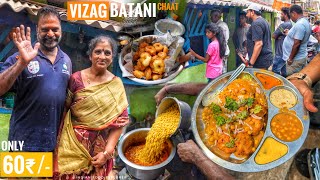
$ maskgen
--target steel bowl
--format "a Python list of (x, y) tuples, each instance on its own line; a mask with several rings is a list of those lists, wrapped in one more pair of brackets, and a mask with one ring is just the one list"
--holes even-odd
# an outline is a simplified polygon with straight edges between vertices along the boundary
[(164, 173), (166, 165), (174, 158), (176, 152), (176, 148), (170, 140), (169, 139), (169, 143), (171, 147), (171, 151), (169, 156), (166, 160), (159, 164), (152, 166), (141, 166), (129, 161), (125, 156), (124, 153), (127, 149), (127, 148), (136, 143), (143, 142), (144, 142), (148, 132), (149, 132), (150, 128), (141, 128), (129, 132), (124, 135), (120, 140), (117, 148), (119, 156), (121, 159), (126, 165), (127, 171), (128, 169), (129, 174), (138, 179), (149, 180), (156, 179), (160, 175)]
[[(204, 108), (201, 103), (203, 98), (207, 93), (216, 91), (223, 86), (224, 83), (228, 80), (232, 73), (232, 72), (225, 73), (214, 80), (207, 85), (201, 92), (197, 98), (192, 111), (191, 127), (197, 143), (209, 159), (221, 166), (228, 169), (240, 172), (257, 172), (267, 170), (278, 166), (284, 163), (297, 153), (303, 144), (307, 136), (310, 122), (308, 113), (303, 105), (303, 97), (294, 85), (283, 77), (279, 75), (272, 73), (274, 72), (252, 68), (248, 68), (250, 69), (245, 69), (243, 73), (250, 74), (253, 78), (260, 86), (262, 90), (264, 90), (268, 104), (268, 117), (266, 125), (266, 129), (263, 137), (258, 146), (256, 150), (249, 158), (244, 161), (239, 162), (233, 161), (237, 159), (234, 157), (230, 157), (231, 160), (226, 160), (221, 158), (213, 152), (205, 145), (204, 141), (201, 137), (200, 134), (204, 132), (205, 125), (202, 119), (202, 112)], [(297, 100), (297, 104), (288, 110), (295, 111), (297, 116), (301, 122), (303, 126), (303, 131), (301, 136), (297, 140), (290, 142), (286, 142), (279, 139), (272, 133), (270, 126), (271, 121), (274, 116), (278, 113), (280, 109), (274, 106), (270, 101), (269, 97), (272, 91), (279, 88), (283, 88), (292, 91), (296, 96)], [(268, 137), (272, 138), (288, 147), (288, 151), (285, 155), (278, 159), (273, 161), (266, 164), (258, 164), (255, 162), (255, 158), (264, 142)], [(256, 76), (256, 73), (262, 73), (273, 77), (279, 79), (282, 83), (281, 85), (273, 87), (270, 89), (264, 89), (261, 83)]]
[[(133, 76), (134, 75), (127, 77), (128, 76), (124, 76), (135, 82), (148, 85), (153, 85), (162, 84), (166, 83), (171, 80), (178, 76), (183, 69), (187, 62), (181, 64), (179, 63), (177, 63), (175, 64), (173, 69), (168, 73), (168, 76), (164, 77), (161, 79), (149, 81), (144, 79), (140, 79)], [(122, 72), (122, 74), (128, 75), (132, 73), (128, 71), (127, 70), (125, 67), (125, 63), (124, 59), (125, 55), (131, 52), (132, 48), (130, 44), (122, 48), (119, 58), (118, 63), (120, 68)], [(146, 37), (157, 37), (154, 35), (149, 35), (147, 36), (143, 36)], [(184, 53), (182, 50), (179, 54), (184, 55)]]
[(160, 19), (155, 23), (155, 27), (154, 34), (157, 35), (163, 35), (169, 31), (170, 32), (172, 36), (182, 36), (185, 32), (185, 27), (180, 22), (169, 19)]

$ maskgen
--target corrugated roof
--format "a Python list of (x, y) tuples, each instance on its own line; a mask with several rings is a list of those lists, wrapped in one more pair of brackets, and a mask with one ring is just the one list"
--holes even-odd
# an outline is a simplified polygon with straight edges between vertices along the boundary
[(212, 0), (188, 0), (188, 3), (208, 5), (228, 6), (239, 6), (248, 7), (251, 3), (257, 4), (261, 6), (263, 10), (271, 12), (276, 11), (270, 6), (264, 5), (252, 2), (245, 0)]
[[(6, 5), (10, 6), (13, 11), (18, 12), (23, 11), (21, 10), (26, 10), (29, 14), (36, 15), (38, 11), (41, 7), (45, 6), (45, 4), (35, 3), (28, 1), (29, 2), (25, 2), (10, 0), (0, 0), (0, 8), (5, 5)], [(94, 27), (111, 31), (119, 32), (122, 28), (121, 23), (120, 23), (113, 21), (107, 21), (87, 20), (78, 20), (76, 21), (70, 21), (71, 22), (88, 25)], [(62, 20), (67, 21), (66, 9), (56, 8), (59, 12)]]

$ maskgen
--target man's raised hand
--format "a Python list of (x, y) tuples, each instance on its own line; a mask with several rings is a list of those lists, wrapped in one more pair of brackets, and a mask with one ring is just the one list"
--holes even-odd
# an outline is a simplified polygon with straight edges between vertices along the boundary
[(19, 60), (23, 62), (26, 66), (33, 58), (35, 58), (38, 52), (39, 46), (40, 48), (40, 44), (41, 43), (37, 42), (34, 47), (32, 47), (31, 40), (31, 32), (30, 27), (27, 27), (26, 31), (25, 33), (25, 29), (24, 25), (19, 25), (21, 26), (16, 28), (16, 32), (13, 33), (13, 41), (19, 51), (20, 58)]

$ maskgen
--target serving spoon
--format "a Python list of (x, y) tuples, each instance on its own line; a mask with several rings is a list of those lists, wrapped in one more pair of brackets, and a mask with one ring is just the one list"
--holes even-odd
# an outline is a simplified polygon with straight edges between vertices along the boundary
[(202, 100), (202, 105), (205, 106), (209, 106), (213, 101), (214, 103), (214, 100), (219, 93), (234, 80), (242, 73), (246, 66), (242, 63), (232, 74), (226, 83), (220, 88), (216, 91), (212, 91), (204, 95), (203, 99)]

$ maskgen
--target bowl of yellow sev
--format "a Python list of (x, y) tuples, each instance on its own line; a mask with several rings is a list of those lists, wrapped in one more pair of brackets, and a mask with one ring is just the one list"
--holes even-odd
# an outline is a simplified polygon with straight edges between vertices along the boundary
[[(138, 179), (149, 180), (155, 179), (164, 173), (166, 165), (174, 158), (176, 152), (176, 148), (168, 137), (166, 137), (165, 133), (159, 133), (162, 131), (160, 129), (144, 128), (141, 128), (130, 131), (123, 136), (119, 142), (118, 147), (118, 152), (121, 159), (126, 165), (129, 174)], [(159, 127), (159, 123), (157, 127)]]

